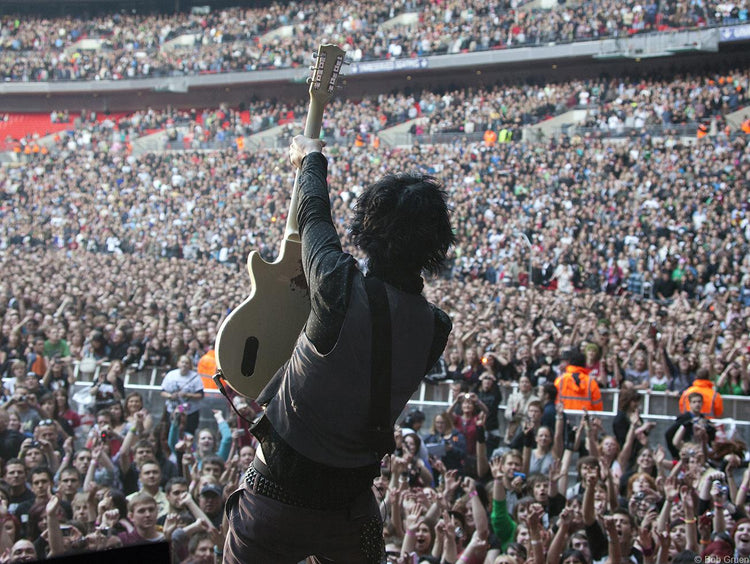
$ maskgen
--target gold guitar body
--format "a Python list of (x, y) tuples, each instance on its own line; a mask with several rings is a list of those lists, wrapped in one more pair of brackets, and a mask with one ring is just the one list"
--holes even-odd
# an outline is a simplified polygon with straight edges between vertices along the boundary
[(306, 322), (310, 311), (310, 295), (301, 260), (301, 242), (286, 238), (282, 242), (281, 253), (275, 262), (267, 263), (255, 250), (249, 254), (247, 265), (253, 287), (248, 298), (228, 315), (219, 329), (216, 340), (216, 356), (217, 368), (233, 389), (247, 397), (256, 398), (280, 367), (291, 357), (296, 341)]

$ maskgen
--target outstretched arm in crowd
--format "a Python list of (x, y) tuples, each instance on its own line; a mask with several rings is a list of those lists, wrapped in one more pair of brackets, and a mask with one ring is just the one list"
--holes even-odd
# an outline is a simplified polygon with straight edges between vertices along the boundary
[(564, 446), (565, 423), (564, 418), (564, 407), (561, 401), (555, 407), (556, 411), (555, 422), (554, 436), (552, 450), (553, 455), (556, 459), (560, 459), (563, 454)]
[(565, 495), (567, 494), (568, 482), (568, 474), (572, 457), (573, 451), (569, 449), (565, 449), (561, 460), (559, 473), (559, 477), (557, 481), (557, 491)]
[(231, 429), (225, 419), (221, 410), (216, 409), (212, 411), (216, 421), (221, 438), (219, 447), (216, 454), (226, 462), (228, 459), (232, 443), (232, 434)]
[(664, 531), (668, 531), (668, 527), (670, 520), (671, 509), (674, 501), (677, 500), (680, 493), (680, 483), (676, 476), (669, 476), (664, 483), (664, 501), (656, 523), (656, 530), (659, 534)]
[(742, 482), (736, 493), (735, 498), (735, 505), (740, 508), (744, 506), (747, 496), (748, 490), (750, 487), (750, 467), (744, 471)]
[(502, 461), (500, 457), (495, 457), (490, 462), (493, 478), (493, 496), (491, 516), (490, 517), (492, 529), (494, 533), (503, 546), (511, 541), (515, 533), (517, 526), (511, 517), (507, 509), (506, 492), (505, 486), (503, 482)]
[(121, 446), (117, 454), (117, 463), (122, 473), (126, 472), (132, 463), (132, 459), (131, 450), (137, 438), (144, 431), (144, 424), (145, 412), (142, 410), (135, 414), (135, 425), (131, 426), (126, 434)]
[(684, 521), (686, 529), (686, 549), (695, 552), (699, 552), (699, 546), (697, 522), (697, 518), (695, 510), (695, 499), (692, 489), (685, 485), (680, 486), (680, 497), (683, 503), (684, 517)]
[(600, 525), (596, 520), (595, 501), (595, 491), (598, 480), (596, 474), (592, 472), (586, 479), (586, 487), (584, 495), (582, 509), (583, 519), (592, 554), (592, 559), (597, 560), (603, 557), (607, 554), (607, 539)]
[(596, 458), (600, 457), (598, 440), (601, 427), (601, 421), (595, 417), (591, 417), (587, 411), (581, 424), (585, 424), (587, 437), (587, 441), (586, 445), (590, 455)]
[(542, 523), (542, 517), (545, 511), (543, 507), (532, 503), (529, 509), (526, 520), (530, 538), (531, 552), (531, 558), (535, 564), (544, 564), (544, 545), (542, 537), (542, 532), (544, 529)]
[(713, 504), (713, 531), (717, 533), (726, 532), (726, 523), (724, 514), (724, 510), (726, 502), (722, 488), (719, 478), (712, 479), (710, 493)]
[(457, 562), (458, 558), (458, 554), (455, 531), (452, 520), (447, 511), (443, 511), (443, 516), (441, 520), (444, 525), (444, 537), (442, 551), (442, 562), (452, 564)]
[(681, 425), (674, 435), (672, 439), (672, 443), (675, 448), (679, 451), (682, 447), (684, 440), (686, 429), (684, 425)]
[(603, 460), (599, 460), (600, 475), (602, 480), (605, 484), (607, 495), (607, 505), (609, 510), (612, 511), (618, 507), (618, 491), (614, 475), (611, 468), (609, 468)]
[(642, 521), (639, 528), (636, 531), (638, 535), (638, 543), (643, 554), (645, 563), (652, 563), (656, 560), (657, 552), (658, 534), (656, 535), (651, 531), (658, 517), (655, 508), (647, 512)]
[(422, 518), (424, 511), (424, 507), (419, 503), (415, 503), (411, 508), (404, 522), (405, 530), (405, 534), (402, 543), (401, 554), (404, 555), (414, 551), (416, 544), (416, 533), (420, 523), (422, 522)]
[(489, 546), (487, 540), (480, 537), (479, 531), (475, 531), (460, 558), (456, 560), (456, 564), (463, 564), (469, 562), (484, 562)]
[(559, 563), (561, 560), (561, 556), (564, 550), (571, 532), (571, 527), (573, 516), (573, 511), (567, 507), (562, 510), (559, 516), (558, 524), (558, 528), (549, 546), (547, 557), (547, 562), (552, 563)]
[(74, 453), (74, 442), (72, 436), (65, 439), (63, 446), (63, 456), (60, 462), (60, 464), (54, 477), (54, 481), (58, 484), (62, 471), (66, 468), (71, 466)]
[(609, 557), (607, 563), (610, 564), (622, 564), (622, 551), (618, 533), (614, 517), (610, 516), (604, 516), (604, 525), (608, 539), (608, 551)]
[(481, 479), (488, 474), (490, 470), (487, 452), (486, 435), (486, 429), (485, 425), (486, 421), (486, 414), (483, 412), (477, 416), (477, 433), (476, 452), (477, 476)]
[(489, 526), (487, 512), (477, 492), (477, 485), (474, 479), (466, 477), (463, 482), (464, 491), (468, 493), (475, 525), (475, 530), (483, 541), (489, 537)]
[(623, 377), (621, 365), (620, 360), (617, 356), (614, 356), (613, 361), (613, 370), (614, 376), (615, 386), (619, 388), (623, 381)]
[(741, 463), (740, 458), (735, 454), (730, 454), (723, 457), (726, 461), (726, 465), (724, 469), (726, 484), (728, 488), (727, 499), (730, 501), (736, 499), (737, 497), (738, 488), (734, 477), (734, 473)]
[(50, 557), (62, 555), (65, 551), (60, 524), (58, 512), (59, 504), (59, 498), (54, 495), (50, 497), (45, 509), (47, 520), (47, 539), (50, 550), (49, 555)]
[(636, 426), (641, 417), (637, 409), (634, 417), (631, 416), (631, 424), (622, 449), (618, 457), (618, 461), (622, 469), (628, 468), (630, 460), (636, 440), (644, 446), (648, 445), (647, 433), (655, 426), (655, 422), (646, 422), (639, 426)]
[(391, 509), (390, 513), (391, 517), (391, 522), (394, 534), (399, 537), (404, 537), (404, 527), (402, 515), (402, 508), (401, 501), (403, 493), (406, 491), (404, 485), (397, 487), (390, 487), (389, 490), (388, 499)]

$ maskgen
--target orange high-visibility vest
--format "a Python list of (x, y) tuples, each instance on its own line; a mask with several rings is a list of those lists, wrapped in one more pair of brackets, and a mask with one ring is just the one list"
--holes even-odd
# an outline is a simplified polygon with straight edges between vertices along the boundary
[(721, 417), (723, 413), (723, 400), (720, 394), (714, 389), (713, 382), (703, 379), (696, 379), (691, 386), (682, 393), (679, 402), (679, 408), (681, 413), (687, 413), (690, 409), (688, 397), (693, 393), (698, 391), (703, 397), (703, 403), (701, 413), (709, 417)]
[(741, 128), (744, 133), (750, 135), (750, 118), (749, 118), (742, 122)]
[[(589, 376), (589, 372), (586, 368), (572, 365), (569, 365), (564, 373), (555, 380), (555, 385), (558, 390), (558, 401), (562, 402), (565, 409), (572, 409), (579, 410), (586, 409), (590, 411), (603, 411), (603, 403), (600, 390), (597, 382)], [(576, 381), (576, 375), (578, 379), (578, 384)]]
[(484, 142), (487, 147), (493, 146), (497, 140), (497, 134), (492, 130), (489, 129), (485, 131), (483, 138)]

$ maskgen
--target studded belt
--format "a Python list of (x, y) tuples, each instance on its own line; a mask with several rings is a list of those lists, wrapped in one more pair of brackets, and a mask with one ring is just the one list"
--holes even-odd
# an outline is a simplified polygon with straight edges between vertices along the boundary
[(332, 505), (330, 499), (324, 499), (315, 500), (305, 499), (297, 494), (278, 484), (271, 479), (265, 476), (257, 469), (252, 464), (245, 473), (245, 481), (250, 489), (251, 489), (257, 494), (280, 502), (289, 505), (308, 509), (319, 510), (327, 510), (336, 509)]

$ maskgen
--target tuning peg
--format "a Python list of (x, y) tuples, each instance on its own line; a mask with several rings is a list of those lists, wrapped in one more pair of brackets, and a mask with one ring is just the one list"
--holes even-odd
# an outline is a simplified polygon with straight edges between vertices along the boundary
[(317, 59), (318, 55), (317, 51), (313, 51), (315, 52), (312, 52), (312, 55), (313, 59)]

